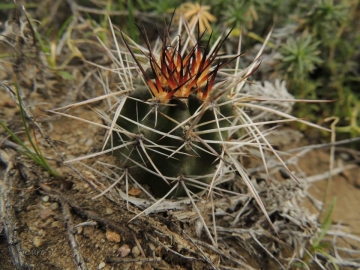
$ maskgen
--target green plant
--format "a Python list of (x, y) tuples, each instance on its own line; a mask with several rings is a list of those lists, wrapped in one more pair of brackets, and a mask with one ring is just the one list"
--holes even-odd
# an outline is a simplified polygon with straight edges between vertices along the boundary
[[(14, 132), (12, 132), (4, 122), (0, 120), (0, 124), (16, 143), (20, 146), (19, 151), (26, 156), (49, 172), (52, 175), (56, 177), (60, 177), (59, 173), (54, 170), (48, 163), (46, 160), (37, 144), (36, 137), (34, 136), (35, 140), (33, 140), (26, 120), (24, 111), (24, 107), (19, 89), (20, 89), (17, 81), (14, 81), (16, 95), (18, 103), (20, 110), (20, 114), (22, 122), (25, 132), (26, 136), (32, 147), (33, 151), (28, 147), (25, 144)], [(3, 86), (6, 87), (8, 86)]]
[(336, 3), (332, 0), (322, 0), (318, 1), (308, 12), (309, 6), (304, 4), (303, 9), (305, 12), (305, 16), (294, 16), (299, 24), (299, 28), (309, 32), (314, 36), (318, 35), (322, 36), (323, 40), (328, 41), (326, 37), (332, 36), (333, 29), (335, 29), (341, 25), (348, 19), (348, 15), (347, 10), (349, 6), (349, 1), (344, 1), (340, 3)]
[[(113, 11), (124, 11), (126, 10), (128, 14), (127, 19), (128, 23), (123, 26), (127, 31), (133, 40), (138, 40), (138, 32), (136, 31), (134, 15), (135, 10), (134, 7), (134, 0), (120, 1), (106, 0), (103, 4), (99, 6), (99, 9), (105, 9), (105, 14), (99, 17), (99, 26), (102, 31), (98, 34), (100, 39), (106, 44), (108, 44), (108, 38), (107, 31), (109, 24), (108, 18), (109, 14)], [(89, 15), (88, 17), (93, 23), (94, 25), (98, 24)], [(117, 17), (117, 21), (121, 21), (121, 19)], [(98, 3), (101, 4), (101, 2)]]
[(346, 114), (348, 115), (348, 119), (344, 119), (350, 124), (347, 126), (337, 127), (336, 130), (337, 131), (341, 133), (348, 133), (353, 137), (357, 137), (360, 133), (360, 124), (359, 120), (360, 110), (360, 100), (356, 98), (353, 94), (349, 94), (348, 98), (347, 99), (347, 103), (346, 110), (347, 110)]
[(227, 9), (222, 14), (226, 19), (227, 23), (234, 25), (239, 29), (249, 30), (250, 30), (254, 27), (254, 23), (259, 20), (259, 10), (264, 10), (267, 1), (259, 0), (246, 0), (244, 1), (237, 1), (231, 5), (227, 5)]
[[(320, 99), (315, 90), (321, 85), (321, 80), (311, 80), (310, 76), (318, 67), (322, 65), (323, 61), (320, 57), (320, 41), (315, 41), (311, 35), (307, 34), (304, 34), (295, 38), (289, 37), (285, 43), (281, 45), (279, 51), (282, 55), (276, 68), (281, 72), (282, 72), (288, 83), (292, 86), (291, 89), (295, 96), (301, 99), (309, 99), (316, 100)], [(317, 121), (317, 116), (319, 113), (319, 104), (308, 104), (300, 103), (295, 106), (298, 117), (306, 117), (313, 121)], [(300, 129), (305, 129), (307, 125), (299, 124)]]
[(323, 62), (319, 56), (320, 52), (319, 48), (320, 41), (313, 41), (312, 36), (308, 35), (304, 35), (295, 39), (291, 37), (289, 37), (286, 43), (281, 46), (280, 51), (283, 57), (282, 58), (279, 67), (281, 70), (285, 70), (287, 75), (290, 79), (295, 81), (300, 82), (307, 79), (308, 74), (314, 71), (317, 65), (319, 65)]
[[(33, 45), (43, 53), (45, 57), (46, 61), (47, 67), (56, 71), (58, 75), (68, 80), (72, 80), (73, 78), (71, 74), (65, 70), (66, 67), (74, 57), (78, 57), (83, 60), (84, 58), (80, 51), (76, 46), (73, 41), (71, 37), (72, 31), (73, 30), (72, 25), (74, 18), (71, 16), (66, 20), (59, 30), (54, 40), (52, 40), (47, 36), (45, 39), (42, 35), (38, 30), (36, 26), (34, 27), (31, 19), (28, 13), (24, 11), (27, 20), (28, 26), (31, 32), (33, 41)], [(71, 53), (60, 65), (58, 62), (58, 53), (57, 49), (58, 45), (63, 38), (65, 38), (66, 43)]]
[[(301, 117), (308, 115), (314, 122), (315, 118), (310, 116), (321, 113), (324, 117), (335, 116), (340, 118), (339, 126), (337, 131), (352, 137), (360, 135), (356, 126), (353, 113), (357, 109), (347, 101), (350, 95), (355, 105), (359, 99), (357, 94), (358, 70), (358, 60), (359, 52), (358, 43), (360, 35), (357, 19), (359, 0), (340, 1), (325, 0), (316, 2), (309, 11), (308, 5), (304, 6), (300, 5), (293, 11), (291, 17), (296, 23), (296, 31), (292, 33), (291, 46), (281, 44), (279, 52), (285, 56), (278, 64), (277, 69), (282, 71), (285, 77), (290, 78), (290, 89), (297, 97), (302, 98), (336, 100), (335, 104), (314, 104), (310, 107), (306, 106), (297, 106), (297, 114)], [(307, 49), (303, 51), (302, 58), (295, 54), (302, 45), (308, 39)], [(290, 61), (284, 62), (285, 58), (291, 56)], [(296, 66), (297, 58), (302, 65)]]
[(332, 223), (331, 217), (336, 201), (336, 197), (334, 197), (331, 203), (329, 208), (326, 213), (324, 220), (319, 227), (316, 233), (310, 240), (310, 247), (306, 250), (306, 254), (303, 261), (294, 264), (297, 268), (304, 269), (310, 269), (309, 267), (314, 266), (312, 265), (318, 264), (322, 268), (325, 266), (321, 265), (317, 259), (317, 256), (321, 255), (324, 258), (332, 265), (335, 270), (340, 270), (339, 266), (336, 264), (335, 259), (330, 253), (329, 255), (329, 249), (331, 249), (331, 244), (326, 242), (325, 238), (328, 233)]
[[(0, 3), (0, 10), (13, 10), (14, 8), (14, 3)], [(37, 3), (28, 3), (27, 6), (27, 8), (35, 8), (39, 6), (39, 4)]]
[(136, 0), (133, 5), (140, 7), (141, 10), (146, 11), (154, 11), (161, 16), (163, 16), (163, 14), (167, 13), (170, 11), (174, 10), (174, 8), (178, 7), (182, 2), (178, 0), (172, 0), (154, 1)]
[(332, 201), (324, 219), (320, 227), (320, 232), (317, 234), (315, 236), (312, 240), (311, 246), (309, 252), (314, 256), (316, 256), (316, 254), (321, 254), (327, 258), (329, 262), (333, 265), (334, 269), (338, 270), (339, 266), (335, 263), (334, 258), (328, 253), (329, 245), (324, 242), (324, 239), (330, 228), (332, 222), (331, 217), (336, 201), (336, 196)]
[[(284, 56), (280, 61), (275, 62), (274, 70), (280, 71), (275, 76), (287, 81), (290, 92), (300, 99), (329, 100), (337, 100), (336, 103), (303, 105), (298, 103), (294, 113), (300, 117), (306, 116), (310, 121), (318, 121), (317, 116), (321, 113), (323, 119), (333, 115), (341, 118), (340, 122), (342, 137), (359, 135), (356, 128), (347, 129), (353, 116), (349, 111), (347, 97), (351, 96), (359, 101), (357, 93), (360, 49), (357, 45), (360, 39), (359, 24), (357, 19), (359, 15), (359, 0), (347, 0), (343, 1), (325, 0), (302, 4), (295, 0), (287, 1), (280, 0), (274, 1), (238, 1), (230, 5), (226, 0), (211, 0), (205, 4), (211, 6), (212, 14), (218, 19), (218, 23), (213, 26), (215, 38), (223, 31), (223, 25), (236, 25), (232, 35), (237, 36), (244, 33), (243, 46), (247, 48), (260, 41), (259, 37), (269, 30), (269, 25), (275, 25), (275, 31), (283, 37), (271, 41), (275, 46), (269, 46)], [(261, 79), (266, 79), (267, 74)]]

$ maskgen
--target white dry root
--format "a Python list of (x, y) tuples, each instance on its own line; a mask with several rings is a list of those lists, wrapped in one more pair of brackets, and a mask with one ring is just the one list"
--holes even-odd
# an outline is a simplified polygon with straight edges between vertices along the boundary
[[(259, 82), (248, 84), (245, 79), (259, 66), (259, 60), (266, 43), (261, 48), (253, 62), (245, 69), (239, 69), (239, 58), (235, 64), (235, 68), (222, 70), (219, 75), (221, 79), (213, 88), (212, 92), (228, 94), (228, 100), (224, 103), (231, 103), (235, 113), (233, 119), (224, 119), (221, 114), (217, 114), (216, 107), (225, 104), (217, 104), (213, 108), (216, 121), (231, 121), (232, 125), (227, 130), (229, 137), (241, 128), (246, 132), (241, 138), (233, 140), (223, 138), (218, 141), (202, 141), (203, 147), (195, 151), (211, 151), (211, 145), (215, 143), (220, 144), (223, 150), (218, 158), (210, 185), (197, 180), (199, 176), (186, 176), (181, 180), (162, 175), (150, 159), (145, 162), (152, 165), (147, 167), (134, 161), (134, 165), (149, 171), (170, 182), (177, 181), (175, 187), (183, 185), (188, 198), (168, 199), (167, 195), (159, 199), (155, 198), (130, 174), (129, 170), (118, 167), (116, 163), (102, 162), (101, 158), (119, 148), (129, 146), (133, 143), (127, 139), (128, 133), (116, 124), (129, 93), (138, 87), (147, 87), (140, 74), (139, 69), (124, 45), (116, 42), (113, 48), (108, 48), (99, 39), (113, 63), (112, 67), (97, 66), (100, 70), (98, 78), (104, 89), (104, 95), (93, 99), (53, 110), (54, 113), (80, 120), (99, 127), (106, 133), (102, 151), (66, 161), (73, 163), (77, 163), (98, 176), (102, 186), (107, 185), (97, 197), (110, 193), (143, 210), (135, 216), (170, 210), (179, 220), (194, 222), (198, 237), (204, 232), (215, 248), (224, 245), (225, 238), (236, 237), (240, 244), (252, 249), (247, 240), (251, 239), (276, 260), (272, 253), (278, 249), (273, 245), (260, 242), (259, 238), (265, 236), (279, 242), (283, 241), (299, 250), (300, 254), (294, 254), (294, 261), (306, 252), (306, 245), (318, 228), (316, 218), (302, 209), (299, 205), (307, 193), (306, 182), (297, 183), (297, 178), (288, 168), (288, 163), (282, 159), (282, 154), (273, 148), (265, 136), (272, 131), (265, 128), (267, 124), (273, 125), (291, 121), (298, 121), (320, 129), (324, 128), (289, 115), (295, 100), (286, 90), (285, 83), (276, 80), (274, 84), (269, 82)], [(105, 124), (96, 123), (73, 116), (62, 110), (93, 103), (105, 99), (109, 108), (105, 111), (94, 108)], [(186, 39), (182, 42), (184, 51), (196, 43), (195, 27), (189, 29), (181, 19), (178, 30), (173, 37), (173, 44), (177, 44), (180, 36)], [(147, 152), (153, 150), (152, 145), (164, 155), (170, 156), (181, 150), (139, 140), (143, 158), (148, 159)], [(126, 36), (131, 48), (144, 52), (135, 55), (146, 69), (148, 59), (144, 56), (150, 53), (148, 49), (132, 41)], [(242, 163), (243, 157), (250, 153), (262, 163), (256, 165), (258, 169), (248, 168)], [(179, 123), (179, 126), (189, 125), (196, 129), (196, 121), (203, 107), (215, 104), (204, 102), (197, 113), (185, 123)], [(274, 179), (274, 174), (280, 168), (288, 172), (289, 179), (282, 183)], [(111, 144), (114, 131), (124, 140), (122, 145), (109, 149), (105, 146)], [(142, 189), (143, 198), (137, 198), (129, 195), (129, 185)], [(116, 88), (110, 87), (108, 76), (118, 76), (119, 83)], [(196, 195), (188, 189), (187, 185), (201, 186), (203, 191)], [(157, 42), (152, 52), (158, 59), (161, 42)], [(267, 180), (271, 180), (271, 184), (257, 181), (255, 177), (260, 175)], [(95, 157), (99, 160), (90, 166), (83, 161)], [(237, 246), (227, 246), (230, 254), (237, 254)], [(226, 222), (229, 226), (225, 227), (217, 225), (219, 219)], [(157, 133), (156, 128), (144, 127), (139, 119), (138, 125)], [(117, 40), (114, 27), (110, 22), (113, 39)], [(218, 129), (208, 132), (221, 132), (218, 124)], [(213, 48), (221, 41), (219, 37)], [(172, 137), (171, 133), (161, 135)], [(270, 224), (273, 229), (265, 229)], [(278, 233), (278, 237), (273, 235), (274, 231)], [(252, 223), (251, 228), (245, 223)], [(272, 161), (269, 167), (268, 159)], [(260, 213), (255, 204), (261, 209)], [(173, 136), (175, 140), (182, 140)]]

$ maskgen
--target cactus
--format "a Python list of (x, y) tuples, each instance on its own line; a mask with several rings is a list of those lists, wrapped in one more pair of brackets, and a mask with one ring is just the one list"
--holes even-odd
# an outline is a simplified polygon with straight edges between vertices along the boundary
[[(234, 70), (224, 71), (226, 66), (232, 61), (240, 57), (240, 53), (229, 57), (220, 57), (220, 51), (230, 32), (223, 39), (219, 39), (210, 47), (211, 36), (206, 42), (202, 41), (204, 32), (196, 38), (195, 28), (180, 28), (178, 33), (172, 40), (167, 25), (161, 38), (161, 45), (151, 49), (145, 30), (139, 29), (146, 43), (146, 48), (141, 47), (132, 41), (122, 33), (122, 37), (129, 54), (126, 54), (118, 48), (120, 59), (116, 61), (123, 64), (130, 54), (134, 62), (127, 60), (128, 69), (118, 72), (124, 84), (128, 87), (119, 100), (119, 105), (111, 123), (107, 138), (112, 138), (108, 144), (118, 158), (118, 165), (129, 173), (134, 181), (147, 186), (156, 197), (189, 196), (195, 192), (203, 192), (219, 191), (221, 183), (235, 179), (243, 179), (266, 216), (266, 211), (240, 159), (243, 154), (247, 154), (249, 148), (256, 148), (266, 167), (263, 146), (272, 149), (259, 127), (272, 121), (253, 123), (250, 117), (246, 114), (244, 109), (254, 98), (241, 93), (245, 80), (255, 71), (259, 64), (258, 58), (247, 68), (242, 70), (238, 69), (238, 61)], [(135, 65), (141, 78), (135, 80), (130, 70)], [(279, 160), (286, 166), (278, 155)]]
[[(296, 180), (279, 155), (273, 148), (266, 138), (263, 126), (270, 124), (274, 124), (286, 121), (297, 121), (319, 127), (278, 110), (282, 106), (271, 106), (283, 101), (250, 94), (243, 86), (260, 64), (259, 57), (264, 49), (265, 43), (253, 62), (245, 69), (239, 69), (240, 45), (236, 55), (229, 56), (222, 54), (222, 48), (229, 36), (230, 32), (222, 39), (215, 40), (214, 45), (210, 47), (211, 37), (203, 41), (204, 33), (195, 36), (195, 25), (191, 28), (180, 22), (177, 34), (173, 36), (169, 27), (165, 26), (165, 33), (159, 37), (161, 42), (152, 47), (144, 30), (139, 29), (145, 41), (146, 48), (137, 44), (121, 32), (124, 46), (116, 45), (116, 55), (103, 44), (116, 67), (112, 71), (120, 78), (119, 91), (114, 93), (103, 83), (106, 93), (102, 98), (108, 98), (110, 108), (107, 113), (98, 112), (108, 125), (102, 127), (107, 129), (103, 151), (68, 161), (73, 162), (111, 152), (117, 157), (116, 165), (124, 174), (104, 192), (108, 190), (124, 178), (141, 187), (148, 186), (152, 194), (143, 189), (152, 199), (162, 197), (158, 202), (166, 198), (188, 196), (196, 209), (193, 196), (226, 194), (230, 196), (240, 196), (238, 192), (224, 187), (223, 183), (230, 182), (243, 181), (270, 223), (270, 219), (262, 202), (249, 176), (243, 157), (251, 155), (261, 160), (268, 176), (266, 158), (269, 153), (275, 156), (279, 163), (283, 165), (291, 177)], [(257, 115), (265, 113), (276, 115), (260, 121)], [(115, 30), (110, 20), (111, 31), (115, 41)], [(110, 100), (116, 96), (117, 103), (112, 106)], [(285, 92), (283, 84), (278, 84), (281, 93)], [(229, 62), (235, 63), (234, 68), (229, 68)], [(211, 234), (208, 230), (207, 234), (211, 239)], [(270, 38), (270, 32), (265, 41)], [(261, 84), (256, 89), (261, 90)]]
[[(189, 50), (181, 51), (183, 45), (180, 39), (170, 41), (167, 32), (162, 38), (163, 42), (158, 56), (154, 55), (148, 42), (148, 53), (143, 53), (149, 60), (150, 71), (145, 71), (141, 64), (125, 40), (126, 45), (141, 72), (149, 89), (135, 88), (128, 96), (124, 97), (123, 107), (117, 121), (121, 131), (114, 131), (113, 138), (114, 146), (128, 145), (114, 152), (119, 158), (122, 167), (130, 167), (136, 164), (136, 169), (131, 169), (132, 176), (143, 184), (147, 184), (155, 196), (164, 196), (176, 184), (177, 180), (191, 178), (193, 182), (188, 184), (201, 187), (201, 182), (208, 183), (212, 180), (218, 163), (225, 160), (222, 152), (223, 146), (222, 141), (226, 141), (237, 136), (237, 132), (229, 132), (233, 114), (232, 103), (227, 103), (219, 106), (220, 102), (226, 102), (225, 95), (227, 91), (213, 89), (217, 72), (234, 58), (221, 63), (217, 57), (220, 48), (228, 35), (209, 53), (209, 46), (210, 40), (208, 40), (205, 47), (201, 47), (201, 36)], [(171, 195), (181, 196), (185, 195), (183, 188), (179, 186)]]

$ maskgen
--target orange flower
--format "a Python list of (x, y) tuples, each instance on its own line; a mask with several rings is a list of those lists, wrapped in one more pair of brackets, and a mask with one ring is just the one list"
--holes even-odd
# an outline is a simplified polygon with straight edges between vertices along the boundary
[[(223, 41), (218, 43), (209, 55), (210, 50), (209, 46), (211, 35), (205, 47), (199, 45), (203, 34), (198, 39), (197, 43), (185, 54), (181, 56), (182, 45), (180, 39), (175, 47), (168, 38), (162, 38), (163, 42), (161, 50), (158, 58), (154, 55), (145, 32), (140, 31), (145, 41), (149, 51), (148, 55), (144, 53), (149, 59), (150, 66), (155, 79), (149, 77), (140, 63), (137, 59), (124, 39), (126, 45), (142, 73), (154, 97), (161, 103), (167, 103), (170, 99), (179, 98), (188, 98), (192, 93), (196, 92), (198, 99), (205, 101), (209, 96), (215, 82), (215, 78), (218, 70), (231, 61), (236, 57), (225, 63), (220, 63), (217, 58), (218, 53), (222, 45), (229, 35), (230, 31)], [(169, 33), (165, 36), (169, 37)]]

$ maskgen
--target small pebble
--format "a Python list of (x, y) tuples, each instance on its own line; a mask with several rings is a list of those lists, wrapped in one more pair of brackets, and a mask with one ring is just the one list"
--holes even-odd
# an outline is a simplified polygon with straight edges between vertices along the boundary
[(49, 200), (49, 196), (45, 195), (47, 196), (43, 196), (42, 199), (43, 202), (48, 202)]
[(124, 258), (125, 257), (129, 255), (127, 254), (129, 254), (131, 250), (129, 246), (130, 245), (124, 245), (120, 247), (118, 251), (120, 256), (120, 257)]
[(118, 242), (116, 243), (120, 242), (121, 238), (120, 239), (120, 235), (115, 232), (107, 230), (106, 232), (106, 236), (107, 240), (113, 242)]
[(137, 188), (133, 188), (129, 190), (128, 193), (129, 195), (134, 196), (138, 196), (142, 193), (141, 189)]
[(139, 256), (140, 255), (140, 251), (138, 247), (136, 246), (135, 245), (132, 249), (132, 254), (135, 258)]
[(106, 215), (110, 215), (113, 214), (114, 211), (110, 208), (106, 208)]
[(94, 142), (91, 138), (87, 140), (85, 144), (86, 147), (92, 146), (94, 143)]
[(151, 243), (149, 243), (149, 247), (151, 251), (154, 251), (155, 250), (155, 246)]
[(55, 210), (59, 208), (59, 204), (56, 202), (52, 203), (50, 206), (51, 210)]
[(98, 269), (102, 269), (106, 266), (105, 262), (101, 262), (98, 267)]
[(41, 238), (37, 236), (35, 238), (34, 236), (33, 243), (35, 247), (40, 247), (41, 246), (43, 241), (42, 242), (42, 238)]
[(84, 227), (80, 226), (78, 227), (77, 228), (77, 234), (81, 234), (83, 232), (83, 228)]

